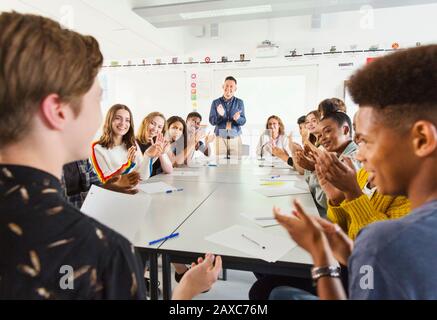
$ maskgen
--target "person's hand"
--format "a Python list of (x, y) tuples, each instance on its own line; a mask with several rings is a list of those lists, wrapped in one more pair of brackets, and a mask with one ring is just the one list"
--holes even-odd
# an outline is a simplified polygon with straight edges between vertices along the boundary
[(273, 145), (272, 146), (272, 155), (273, 155), (286, 162), (288, 161), (289, 156), (284, 150), (284, 149), (277, 147)]
[(313, 218), (317, 221), (322, 228), (327, 238), (336, 260), (345, 266), (347, 266), (348, 259), (352, 253), (353, 247), (353, 242), (338, 225), (330, 222), (325, 219), (318, 217)]
[(304, 169), (311, 171), (314, 171), (315, 169), (315, 161), (312, 159), (308, 158), (305, 154), (303, 150), (297, 150), (295, 154), (296, 160), (297, 165)]
[(150, 158), (154, 158), (159, 156), (164, 152), (165, 146), (165, 141), (163, 136), (160, 132), (156, 137), (156, 141), (155, 142), (151, 141), (151, 145), (145, 152), (146, 155)]
[(128, 161), (133, 162), (135, 162), (136, 154), (136, 152), (137, 150), (135, 145), (131, 146), (128, 150), (128, 156), (127, 154)]
[(211, 133), (212, 134), (208, 134), (205, 138), (205, 144), (207, 144), (208, 146), (208, 144), (213, 142), (215, 139), (215, 134)]
[(320, 253), (324, 254), (324, 251), (329, 249), (328, 241), (318, 221), (306, 214), (298, 201), (294, 199), (293, 203), (295, 208), (292, 213), (292, 216), (286, 216), (281, 213), (280, 209), (273, 207), (273, 213), (275, 218), (288, 232), (292, 239), (301, 247), (310, 253), (316, 261), (316, 259)]
[(206, 135), (205, 131), (201, 130), (198, 130), (194, 135), (194, 139), (197, 146), (197, 143), (206, 137)]
[(192, 298), (205, 291), (210, 290), (212, 286), (217, 280), (222, 268), (222, 261), (220, 256), (215, 256), (209, 253), (205, 255), (205, 259), (202, 258), (198, 258), (197, 263), (192, 263), (191, 267), (184, 275), (179, 285), (175, 289), (173, 295), (174, 300), (192, 299)]
[(236, 112), (233, 117), (234, 122), (235, 121), (238, 121), (239, 117), (240, 119), (241, 113), (242, 112)]
[(315, 170), (316, 174), (319, 184), (326, 195), (331, 204), (338, 207), (345, 198), (344, 193), (340, 190), (333, 186), (326, 178), (325, 173), (327, 169), (324, 164), (319, 161), (320, 162), (316, 162), (315, 166)]
[(335, 153), (324, 152), (320, 152), (317, 156), (317, 162), (321, 164), (324, 168), (326, 180), (332, 184), (333, 186), (342, 191), (345, 195), (346, 199), (351, 200), (355, 199), (359, 197), (363, 194), (356, 177), (356, 172), (355, 168), (351, 159), (345, 156), (342, 161), (337, 157)]
[(217, 109), (218, 114), (223, 117), (225, 113), (224, 107), (220, 104), (221, 105), (218, 105), (216, 109)]
[(103, 185), (104, 188), (113, 191), (129, 194), (136, 194), (138, 191), (136, 187), (140, 180), (140, 174), (135, 171), (131, 172), (131, 173), (123, 175), (118, 175), (111, 178)]

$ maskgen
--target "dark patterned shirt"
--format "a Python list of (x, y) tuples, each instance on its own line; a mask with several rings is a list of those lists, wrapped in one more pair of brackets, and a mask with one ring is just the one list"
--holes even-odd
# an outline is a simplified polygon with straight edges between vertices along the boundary
[(30, 167), (7, 165), (0, 165), (0, 299), (146, 299), (146, 293), (142, 263), (135, 254), (133, 246), (122, 236), (82, 213), (64, 200), (59, 180), (50, 174)]

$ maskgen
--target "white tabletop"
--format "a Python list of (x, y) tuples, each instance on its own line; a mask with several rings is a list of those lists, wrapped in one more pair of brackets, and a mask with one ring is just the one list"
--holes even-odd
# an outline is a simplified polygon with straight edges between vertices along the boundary
[[(242, 163), (240, 164), (220, 165), (216, 167), (184, 168), (175, 170), (191, 170), (200, 172), (199, 176), (180, 176), (162, 175), (156, 176), (152, 180), (164, 181), (171, 184), (179, 182), (204, 183), (216, 183), (216, 189), (202, 205), (189, 216), (186, 220), (176, 231), (181, 234), (176, 238), (165, 242), (159, 246), (159, 250), (166, 250), (184, 252), (195, 252), (202, 253), (211, 252), (215, 254), (238, 257), (254, 258), (240, 251), (228, 248), (205, 240), (207, 236), (237, 224), (243, 226), (258, 229), (282, 237), (284, 241), (292, 241), (288, 234), (281, 226), (261, 227), (241, 215), (241, 213), (265, 212), (266, 216), (272, 214), (272, 209), (275, 205), (286, 211), (290, 212), (292, 199), (297, 198), (309, 214), (319, 215), (311, 194), (302, 194), (293, 196), (273, 197), (265, 197), (252, 189), (259, 186), (261, 177), (280, 174), (294, 174), (294, 170), (286, 169), (280, 169), (265, 167), (261, 168), (255, 163)], [(308, 264), (312, 263), (309, 254), (299, 247), (295, 247), (286, 254), (280, 261)], [(303, 177), (299, 175), (299, 179), (303, 181)]]

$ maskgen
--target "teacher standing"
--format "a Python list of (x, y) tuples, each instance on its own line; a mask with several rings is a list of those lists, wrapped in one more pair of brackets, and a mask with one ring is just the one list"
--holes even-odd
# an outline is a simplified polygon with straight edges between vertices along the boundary
[(216, 144), (216, 155), (226, 155), (229, 146), (230, 154), (240, 157), (242, 148), (241, 135), (242, 131), (241, 128), (246, 122), (244, 110), (244, 104), (242, 100), (234, 96), (237, 89), (237, 81), (233, 76), (228, 76), (225, 80), (223, 86), (223, 96), (213, 101), (211, 107), (209, 119), (211, 125), (215, 126)]

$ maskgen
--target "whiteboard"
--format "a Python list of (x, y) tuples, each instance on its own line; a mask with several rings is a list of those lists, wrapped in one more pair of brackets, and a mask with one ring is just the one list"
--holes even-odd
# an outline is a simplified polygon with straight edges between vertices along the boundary
[(230, 75), (234, 76), (237, 80), (237, 90), (235, 96), (242, 99), (245, 105), (245, 112), (247, 121), (243, 129), (243, 143), (251, 145), (251, 153), (253, 156), (260, 133), (264, 130), (267, 118), (272, 115), (277, 115), (283, 120), (287, 134), (292, 133), (296, 140), (300, 142), (297, 120), (299, 117), (317, 108), (318, 65), (314, 65), (281, 67), (268, 67), (262, 68), (240, 69), (215, 70), (214, 77), (214, 92), (217, 97), (222, 95), (222, 85), (226, 77)]
[(135, 129), (137, 131), (141, 122), (147, 114), (154, 111), (158, 111), (164, 114), (166, 118), (174, 115), (178, 115), (184, 117), (191, 111), (190, 106), (187, 102), (186, 87), (186, 72), (183, 70), (153, 70), (133, 67), (116, 70), (104, 70), (100, 76), (100, 82), (104, 91), (104, 95), (102, 101), (102, 108), (104, 115), (113, 104), (119, 103), (127, 105), (131, 110), (133, 114)]

